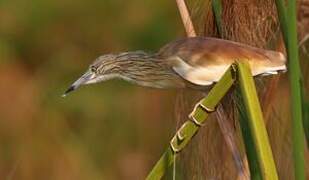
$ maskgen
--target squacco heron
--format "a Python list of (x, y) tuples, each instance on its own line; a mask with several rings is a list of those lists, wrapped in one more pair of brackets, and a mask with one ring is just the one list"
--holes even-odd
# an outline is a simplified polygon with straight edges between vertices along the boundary
[(147, 53), (143, 51), (136, 51), (102, 55), (95, 60), (89, 67), (86, 73), (73, 83), (70, 87), (64, 94), (65, 95), (83, 85), (95, 83), (115, 78), (119, 78), (143, 86), (158, 88), (190, 88), (200, 90), (206, 89), (212, 84), (217, 82), (229, 67), (232, 64), (236, 61), (248, 61), (253, 75), (263, 75), (276, 74), (280, 71), (286, 71), (286, 58), (282, 53), (274, 51), (261, 49), (253, 47), (243, 44), (231, 41), (214, 38), (198, 37), (181, 39), (167, 44), (156, 53)]

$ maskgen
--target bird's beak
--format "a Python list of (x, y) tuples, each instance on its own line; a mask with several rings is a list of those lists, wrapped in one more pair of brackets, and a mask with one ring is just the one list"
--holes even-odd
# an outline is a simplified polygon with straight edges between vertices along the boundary
[(94, 79), (95, 81), (95, 73), (91, 72), (92, 71), (88, 71), (83, 75), (70, 86), (65, 92), (62, 96), (64, 97), (69, 93), (75, 90), (81, 86), (81, 85), (90, 84)]

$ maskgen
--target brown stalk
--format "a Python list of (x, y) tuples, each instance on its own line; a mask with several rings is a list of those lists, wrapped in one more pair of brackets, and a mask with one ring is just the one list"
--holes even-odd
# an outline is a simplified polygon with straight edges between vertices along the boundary
[[(242, 159), (241, 158), (240, 150), (239, 149), (236, 143), (236, 133), (235, 133), (232, 125), (231, 124), (230, 119), (224, 110), (221, 104), (218, 109), (219, 112), (216, 112), (217, 117), (217, 121), (221, 131), (224, 139), (230, 151), (231, 152), (237, 167), (238, 171), (238, 179), (240, 180), (244, 180), (249, 179), (249, 172), (248, 168), (246, 168), (244, 164), (246, 164), (246, 158)], [(188, 10), (186, 4), (184, 0), (176, 0), (177, 5), (181, 16), (184, 27), (186, 31), (187, 37), (196, 37), (197, 35), (195, 30)], [(182, 103), (177, 103), (178, 106)]]
[(191, 19), (190, 16), (189, 12), (187, 8), (186, 4), (184, 0), (176, 0), (177, 5), (181, 16), (184, 27), (186, 31), (187, 37), (195, 37), (197, 36)]
[(223, 104), (219, 104), (216, 111), (217, 120), (222, 133), (226, 143), (228, 147), (232, 153), (234, 161), (238, 170), (238, 180), (248, 180), (250, 176), (248, 167), (245, 166), (247, 160), (246, 158), (242, 159), (240, 152), (236, 144), (236, 136), (235, 131), (232, 124), (231, 123), (231, 118), (229, 118), (227, 114), (222, 105)]

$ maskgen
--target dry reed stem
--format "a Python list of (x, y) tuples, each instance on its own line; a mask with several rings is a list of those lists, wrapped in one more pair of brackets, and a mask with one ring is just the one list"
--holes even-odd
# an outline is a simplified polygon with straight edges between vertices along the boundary
[(305, 37), (309, 35), (309, 0), (300, 0), (298, 3), (298, 24), (297, 22), (298, 28), (298, 32), (299, 38), (301, 41), (307, 38)]
[(187, 37), (195, 37), (197, 36), (191, 19), (190, 16), (190, 15), (185, 2), (184, 0), (176, 0), (177, 5), (182, 19), (182, 21), (186, 31)]
[[(278, 23), (276, 17), (276, 10), (272, 0), (266, 0), (262, 1), (258, 0), (222, 0), (222, 24), (223, 38), (240, 42), (259, 47), (266, 47), (268, 43), (274, 38), (275, 34), (278, 30)], [(193, 140), (194, 141), (183, 153), (180, 157), (184, 158), (182, 164), (186, 170), (185, 174), (185, 178), (192, 179), (200, 179), (204, 177), (203, 179), (235, 179), (238, 177), (237, 170), (235, 167), (234, 162), (229, 153), (226, 153), (226, 143), (224, 143), (225, 139), (220, 131), (219, 125), (213, 117), (209, 119), (208, 124), (197, 135)], [(187, 2), (191, 10), (197, 32), (199, 35), (216, 36), (217, 32), (214, 21), (211, 5), (211, 0), (192, 0)], [(191, 93), (186, 93), (187, 99), (192, 102), (194, 100)], [(241, 137), (240, 129), (236, 129), (237, 137)], [(246, 159), (243, 151), (242, 154), (243, 162), (245, 165)], [(185, 117), (185, 111), (188, 107), (182, 112)]]
[(225, 141), (233, 156), (236, 166), (238, 170), (238, 180), (248, 180), (250, 179), (250, 175), (248, 167), (244, 165), (247, 164), (247, 158), (242, 159), (241, 154), (237, 146), (236, 141), (237, 143), (235, 131), (232, 124), (231, 123), (231, 118), (229, 118), (224, 109), (222, 105), (223, 104), (219, 104), (216, 111), (217, 120), (224, 137)]
[[(216, 112), (217, 118), (218, 123), (224, 139), (230, 151), (231, 152), (239, 172), (238, 178), (244, 180), (249, 179), (249, 170), (244, 168), (245, 167), (241, 158), (240, 152), (238, 147), (236, 143), (236, 136), (234, 132), (233, 128), (229, 121), (228, 115), (224, 114), (225, 113), (223, 109), (223, 107), (221, 107), (221, 111), (220, 112)], [(190, 16), (189, 12), (185, 3), (184, 0), (176, 0), (178, 7), (187, 35), (187, 37), (195, 37), (196, 33)], [(179, 114), (176, 115), (177, 119), (180, 119)], [(177, 105), (181, 105), (182, 104), (178, 101)]]

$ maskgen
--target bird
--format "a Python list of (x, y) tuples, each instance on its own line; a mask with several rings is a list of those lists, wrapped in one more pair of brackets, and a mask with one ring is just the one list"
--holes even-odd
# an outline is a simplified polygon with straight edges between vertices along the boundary
[(264, 75), (270, 75), (286, 71), (286, 58), (282, 53), (275, 51), (262, 49), (233, 41), (209, 37), (189, 37), (173, 41), (165, 45), (155, 53), (149, 53), (142, 50), (117, 53), (106, 54), (99, 57), (89, 66), (88, 70), (67, 89), (63, 95), (64, 96), (83, 85), (92, 84), (118, 78), (142, 86), (167, 89), (168, 88), (188, 88), (198, 90), (203, 90), (207, 89), (220, 80), (227, 69), (234, 63), (240, 61), (247, 61), (250, 67), (253, 76)]

